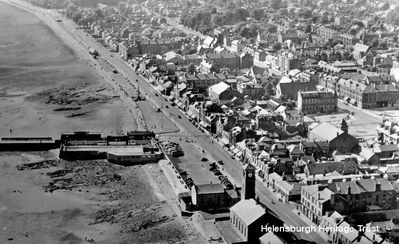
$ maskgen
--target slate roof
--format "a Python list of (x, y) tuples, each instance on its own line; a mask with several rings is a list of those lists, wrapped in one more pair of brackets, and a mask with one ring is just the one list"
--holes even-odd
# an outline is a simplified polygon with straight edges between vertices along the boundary
[(330, 185), (331, 190), (338, 192), (345, 195), (348, 194), (348, 188), (350, 187), (351, 194), (358, 194), (368, 192), (375, 192), (376, 190), (376, 184), (379, 183), (381, 184), (381, 191), (387, 191), (394, 190), (394, 188), (391, 183), (387, 180), (383, 178), (377, 178), (375, 179), (363, 179), (355, 181), (345, 182), (337, 182)]
[(356, 162), (352, 161), (348, 161), (344, 162), (338, 162), (318, 163), (312, 163), (307, 165), (308, 170), (310, 175), (328, 173), (335, 171), (336, 171), (344, 175), (353, 174), (357, 173), (357, 166)]
[(218, 95), (219, 95), (223, 92), (227, 90), (230, 86), (223, 82), (219, 82), (219, 83), (214, 85), (209, 88), (209, 90), (217, 94)]
[(197, 194), (211, 194), (220, 193), (224, 193), (224, 190), (223, 185), (219, 184), (205, 184), (201, 185), (196, 185), (197, 189)]
[(251, 224), (266, 214), (265, 209), (258, 204), (256, 202), (254, 199), (248, 199), (246, 200), (242, 200), (230, 208), (230, 211), (235, 213), (244, 223), (247, 226)]
[(316, 136), (318, 140), (324, 140), (329, 142), (337, 137), (337, 134), (342, 134), (343, 132), (343, 131), (328, 123), (324, 122), (316, 126), (310, 133)]
[(297, 97), (298, 91), (311, 91), (316, 90), (316, 85), (318, 85), (314, 82), (292, 82), (288, 83), (280, 82), (278, 85), (280, 88), (282, 95), (283, 95), (289, 98), (296, 99)]

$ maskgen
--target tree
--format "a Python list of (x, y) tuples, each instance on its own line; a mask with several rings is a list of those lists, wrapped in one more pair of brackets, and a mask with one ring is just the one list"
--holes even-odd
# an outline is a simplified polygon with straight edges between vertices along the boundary
[(273, 84), (270, 82), (268, 82), (265, 86), (265, 91), (264, 96), (268, 99), (273, 95), (274, 91)]
[(101, 9), (97, 8), (94, 13), (97, 18), (103, 19), (104, 18), (104, 14)]
[(72, 20), (76, 23), (77, 23), (81, 20), (83, 16), (81, 12), (75, 12), (72, 16)]
[(249, 28), (244, 26), (245, 27), (241, 28), (239, 35), (240, 33), (240, 36), (244, 37), (248, 37), (249, 35)]
[(214, 7), (213, 7), (210, 12), (212, 14), (217, 14), (217, 9)]
[(249, 11), (246, 9), (241, 8), (237, 8), (235, 11), (235, 15), (237, 20), (242, 21), (246, 20), (247, 17), (249, 17)]
[(166, 23), (167, 23), (167, 22), (166, 18), (162, 17), (160, 20), (160, 22), (161, 24)]
[(74, 13), (77, 13), (75, 12), (79, 9), (78, 8), (76, 5), (72, 4), (71, 4), (67, 7), (66, 12), (67, 17), (71, 18)]
[(252, 11), (252, 15), (251, 15), (255, 20), (259, 20), (263, 18), (265, 15), (265, 13), (263, 9), (256, 9)]
[(326, 24), (329, 22), (328, 15), (323, 15), (321, 21), (321, 23), (325, 25)]
[(269, 25), (266, 27), (266, 31), (270, 33), (276, 33), (277, 31), (277, 26), (273, 25)]
[(357, 30), (355, 29), (350, 29), (349, 34), (354, 35), (358, 34), (357, 33)]
[(273, 44), (272, 47), (275, 51), (277, 51), (281, 49), (282, 48), (282, 44), (278, 42), (277, 42)]
[(364, 28), (364, 23), (360, 21), (355, 21), (354, 20), (353, 25), (356, 25), (360, 27), (360, 28)]
[(269, 7), (274, 8), (272, 9), (277, 10), (281, 8), (281, 0), (269, 0)]
[(379, 47), (383, 49), (387, 49), (387, 40), (383, 39), (385, 40), (383, 40), (379, 43)]
[(381, 6), (380, 10), (385, 11), (389, 9), (390, 8), (390, 4), (387, 2), (382, 6)]
[(305, 33), (311, 33), (312, 28), (310, 24), (308, 24), (305, 28)]
[(225, 24), (229, 25), (234, 23), (235, 19), (235, 16), (233, 12), (229, 11), (227, 11), (227, 12), (223, 14), (224, 24)]
[(190, 74), (194, 74), (196, 70), (195, 66), (193, 65), (195, 64), (190, 63), (190, 65), (188, 67), (188, 71)]
[(248, 26), (242, 26), (242, 28), (240, 30), (240, 34), (241, 36), (249, 39), (252, 38), (256, 37), (258, 32), (258, 29), (254, 26), (246, 27)]
[(222, 15), (216, 14), (217, 15), (213, 15), (211, 21), (212, 25), (215, 26), (219, 26), (223, 25), (224, 21), (224, 19)]
[(375, 47), (374, 48), (379, 46), (379, 42), (378, 37), (377, 39), (376, 37), (372, 39), (371, 43), (371, 47)]
[(298, 16), (304, 18), (311, 18), (312, 16), (312, 11), (308, 9), (302, 10), (304, 9), (300, 10), (298, 13)]

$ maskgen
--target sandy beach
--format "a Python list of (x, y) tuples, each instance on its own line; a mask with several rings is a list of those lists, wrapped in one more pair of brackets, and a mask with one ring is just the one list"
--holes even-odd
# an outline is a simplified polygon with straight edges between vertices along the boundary
[[(0, 136), (59, 136), (60, 132), (78, 130), (91, 130), (107, 133), (114, 133), (118, 130), (135, 130), (134, 126), (126, 123), (126, 109), (108, 84), (88, 65), (91, 61), (80, 56), (57, 36), (48, 26), (32, 15), (3, 3), (0, 3), (0, 129)], [(72, 110), (59, 110), (66, 107)]]
[[(67, 162), (57, 159), (58, 150), (46, 152), (0, 152), (0, 243), (180, 243), (204, 243), (205, 241), (195, 229), (191, 220), (180, 217), (176, 199), (158, 164), (129, 167), (116, 166), (104, 161)], [(136, 124), (117, 94), (90, 65), (92, 61), (81, 56), (58, 37), (48, 26), (33, 15), (0, 2), (0, 137), (31, 136), (47, 136), (58, 137), (61, 132), (81, 130), (97, 131), (107, 135), (136, 129)]]

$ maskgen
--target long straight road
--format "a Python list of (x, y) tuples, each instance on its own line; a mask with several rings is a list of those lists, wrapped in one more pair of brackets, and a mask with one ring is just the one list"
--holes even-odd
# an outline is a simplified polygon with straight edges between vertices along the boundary
[[(172, 135), (183, 137), (181, 138), (190, 137), (195, 138), (196, 143), (188, 145), (194, 150), (198, 150), (197, 145), (201, 147), (208, 154), (215, 159), (224, 161), (224, 169), (233, 179), (237, 185), (241, 185), (243, 170), (241, 163), (231, 158), (231, 155), (219, 145), (215, 143), (211, 143), (212, 138), (198, 130), (184, 115), (178, 108), (170, 106), (167, 110), (163, 105), (167, 103), (162, 97), (154, 95), (158, 92), (153, 87), (122, 60), (105, 48), (89, 35), (82, 30), (78, 30), (76, 25), (71, 21), (62, 17), (55, 11), (49, 11), (34, 7), (24, 3), (25, 8), (30, 11), (35, 11), (45, 15), (47, 19), (53, 23), (57, 23), (61, 35), (67, 35), (76, 45), (80, 45), (87, 53), (89, 47), (96, 49), (100, 52), (100, 55), (118, 70), (126, 76), (140, 87), (140, 91), (145, 94), (151, 102), (160, 107), (164, 107), (163, 113), (174, 122), (180, 130), (180, 132)], [(258, 180), (256, 187), (257, 193), (262, 203), (271, 210), (284, 221), (287, 225), (298, 226), (307, 226), (308, 224), (296, 214), (289, 205), (278, 201), (277, 197)], [(316, 243), (327, 243), (323, 234), (315, 232), (309, 233), (297, 233), (298, 237), (303, 238)], [(64, 22), (56, 22), (56, 19), (62, 19)], [(180, 114), (183, 119), (177, 119)], [(278, 202), (277, 206), (272, 202)], [(123, 86), (118, 87), (123, 90)]]
[[(169, 117), (175, 118), (179, 115), (183, 118), (175, 120), (178, 126), (181, 130), (181, 133), (175, 135), (183, 137), (191, 137), (195, 138), (196, 144), (200, 146), (209, 155), (216, 160), (224, 160), (224, 170), (234, 179), (236, 186), (241, 186), (243, 172), (243, 168), (240, 162), (231, 158), (231, 156), (226, 150), (216, 143), (211, 143), (212, 138), (198, 130), (184, 115), (182, 111), (175, 107), (169, 106), (169, 109), (164, 109), (164, 113)], [(100, 51), (102, 56), (105, 58), (116, 67), (121, 70), (133, 80), (137, 79), (140, 89), (144, 92), (151, 95), (150, 100), (159, 105), (167, 103), (162, 98), (154, 95), (156, 92), (152, 86), (140, 76), (135, 73), (132, 68), (127, 66), (125, 62), (119, 58), (111, 57), (109, 51), (82, 31), (75, 31), (82, 39), (92, 47)], [(309, 224), (302, 220), (296, 213), (292, 211), (291, 207), (287, 204), (279, 202), (276, 196), (259, 181), (256, 186), (261, 202), (283, 219), (288, 225), (297, 226), (306, 226)], [(304, 233), (297, 233), (301, 238), (305, 238), (316, 243), (327, 243), (325, 239), (325, 235), (316, 232), (312, 232), (308, 234)], [(70, 21), (66, 21), (72, 30), (77, 27)], [(198, 150), (193, 143), (187, 147), (192, 147), (192, 150)], [(271, 202), (278, 202), (278, 207), (273, 203)], [(167, 137), (174, 134), (169, 134), (164, 136)]]

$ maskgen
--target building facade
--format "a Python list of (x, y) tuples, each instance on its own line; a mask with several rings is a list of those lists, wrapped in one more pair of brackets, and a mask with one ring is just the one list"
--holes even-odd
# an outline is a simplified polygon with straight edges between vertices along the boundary
[(337, 112), (337, 104), (338, 100), (336, 95), (334, 93), (330, 92), (308, 91), (305, 92), (301, 91), (298, 94), (297, 105), (297, 109), (304, 114), (309, 114), (321, 112), (326, 113)]

